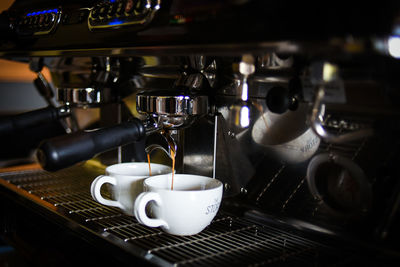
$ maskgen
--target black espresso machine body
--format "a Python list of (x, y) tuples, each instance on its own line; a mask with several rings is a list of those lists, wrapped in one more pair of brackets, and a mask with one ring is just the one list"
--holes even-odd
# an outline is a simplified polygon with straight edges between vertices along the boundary
[[(246, 0), (193, 1), (183, 0), (96, 0), (80, 1), (16, 0), (12, 6), (1, 14), (0, 56), (5, 59), (29, 63), (30, 69), (37, 74), (35, 85), (48, 104), (48, 108), (6, 118), (0, 122), (0, 135), (9, 148), (32, 129), (39, 129), (50, 120), (59, 123), (61, 130), (37, 136), (41, 141), (30, 146), (41, 166), (11, 166), (0, 173), (1, 225), (2, 238), (12, 245), (30, 263), (42, 266), (103, 263), (127, 265), (211, 265), (346, 266), (356, 264), (396, 266), (400, 259), (398, 222), (400, 201), (399, 162), (399, 142), (400, 4), (395, 1), (380, 3), (305, 2)], [(168, 235), (157, 228), (145, 227), (116, 208), (102, 206), (90, 197), (90, 184), (96, 176), (104, 173), (105, 166), (121, 162), (146, 161), (146, 151), (156, 163), (172, 164), (164, 152), (172, 142), (176, 147), (176, 172), (204, 175), (222, 180), (224, 187), (224, 197), (217, 218), (199, 235), (184, 237)], [(47, 81), (42, 74), (43, 66), (50, 70), (52, 81)], [(104, 194), (114, 197), (108, 187)]]

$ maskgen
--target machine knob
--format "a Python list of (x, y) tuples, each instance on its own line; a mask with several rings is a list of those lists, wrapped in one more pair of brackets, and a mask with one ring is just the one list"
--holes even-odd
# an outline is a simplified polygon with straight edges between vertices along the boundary
[(47, 25), (51, 23), (53, 20), (54, 22), (55, 16), (54, 14), (46, 14), (45, 17), (45, 24)]
[(101, 5), (99, 8), (99, 16), (100, 18), (104, 18), (106, 15), (108, 10), (108, 6), (106, 5)]
[(108, 10), (107, 15), (109, 18), (113, 18), (116, 14), (117, 9), (118, 7), (118, 3), (116, 2), (112, 3), (111, 3)]
[(288, 88), (286, 88), (279, 86), (271, 88), (267, 94), (266, 100), (268, 109), (275, 113), (282, 114), (288, 110), (292, 110), (292, 111), (297, 109), (299, 104), (299, 99), (302, 95), (302, 85), (301, 81), (298, 77), (294, 77), (289, 81)]
[(137, 1), (131, 0), (127, 0), (125, 6), (124, 11), (126, 16), (130, 16), (134, 11), (135, 10), (135, 6), (137, 3)]
[(289, 89), (280, 86), (276, 86), (276, 87), (271, 88), (267, 94), (266, 101), (267, 106), (271, 112), (281, 114), (285, 112), (289, 109), (294, 110), (292, 109), (296, 109), (297, 105), (297, 100), (289, 93)]
[(138, 1), (135, 7), (135, 10), (140, 13), (144, 12), (147, 8), (147, 10), (153, 8), (157, 10), (161, 7), (159, 6), (161, 1), (159, 0), (149, 1), (151, 0), (138, 0)]
[(45, 14), (44, 17), (43, 23), (44, 25), (48, 25), (50, 23), (51, 19), (51, 14)]
[(40, 16), (39, 14), (39, 19), (38, 23), (39, 27), (43, 27), (45, 24), (45, 17), (46, 19), (45, 14), (41, 14)]
[(95, 6), (92, 10), (91, 12), (91, 16), (93, 19), (97, 19), (99, 16), (99, 6)]
[(116, 15), (119, 16), (124, 14), (125, 8), (125, 3), (126, 5), (125, 1), (119, 1), (118, 3), (117, 1), (116, 8)]
[(29, 17), (25, 17), (22, 21), (22, 23), (20, 24), (26, 25), (30, 24), (31, 20)]
[(32, 25), (33, 24), (34, 25), (38, 25), (39, 21), (39, 16), (37, 15), (33, 17)]

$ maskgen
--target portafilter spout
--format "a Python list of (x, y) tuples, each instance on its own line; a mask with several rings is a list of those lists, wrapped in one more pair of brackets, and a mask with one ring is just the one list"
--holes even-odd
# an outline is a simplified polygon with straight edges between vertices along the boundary
[(162, 134), (162, 136), (167, 144), (167, 149), (161, 145), (159, 144), (151, 144), (145, 147), (145, 150), (146, 154), (150, 155), (154, 150), (160, 150), (164, 152), (167, 156), (173, 160), (172, 151), (175, 153), (177, 152), (177, 145), (174, 139), (171, 135), (167, 134)]
[(171, 158), (171, 149), (177, 152), (177, 146), (169, 131), (181, 129), (189, 126), (198, 118), (207, 114), (208, 112), (208, 97), (203, 95), (179, 94), (180, 93), (167, 94), (168, 91), (162, 92), (153, 92), (138, 93), (136, 100), (137, 106), (136, 105), (137, 110), (140, 114), (144, 114), (148, 116), (148, 122), (154, 121), (154, 124), (162, 128), (161, 133), (167, 144), (167, 149), (158, 144), (151, 144), (146, 147), (146, 153), (149, 154), (154, 150), (158, 149), (164, 151)]

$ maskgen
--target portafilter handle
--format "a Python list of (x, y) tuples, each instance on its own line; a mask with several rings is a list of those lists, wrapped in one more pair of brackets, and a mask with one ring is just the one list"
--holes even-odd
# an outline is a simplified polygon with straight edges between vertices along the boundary
[[(76, 163), (93, 158), (96, 155), (111, 149), (137, 141), (144, 137), (146, 134), (146, 129), (143, 123), (137, 119), (132, 120), (114, 126), (91, 131), (82, 131), (50, 139), (42, 142), (37, 151), (37, 158), (42, 168), (48, 171), (54, 171), (74, 165)], [(153, 131), (155, 130), (149, 127), (148, 131)]]
[(62, 118), (70, 116), (71, 114), (70, 108), (67, 106), (57, 107), (53, 107), (49, 106), (49, 107), (44, 108), (20, 114), (5, 118), (0, 120), (0, 137), (9, 136), (22, 132), (30, 128), (43, 124), (57, 121)]

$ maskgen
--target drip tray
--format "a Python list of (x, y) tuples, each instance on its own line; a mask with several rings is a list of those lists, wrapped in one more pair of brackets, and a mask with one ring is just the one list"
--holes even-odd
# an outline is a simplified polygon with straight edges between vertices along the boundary
[(0, 173), (1, 185), (10, 189), (46, 208), (51, 212), (67, 218), (93, 234), (106, 240), (137, 257), (141, 257), (156, 265), (167, 266), (171, 265), (186, 266), (194, 265), (223, 266), (228, 265), (251, 266), (268, 265), (291, 266), (323, 266), (354, 257), (356, 251), (336, 247), (308, 239), (276, 227), (267, 225), (253, 221), (248, 218), (234, 216), (221, 210), (211, 224), (202, 232), (194, 236), (175, 236), (167, 234), (156, 228), (150, 228), (140, 224), (132, 217), (125, 215), (118, 209), (101, 205), (92, 199), (90, 193), (90, 184), (95, 177), (105, 171), (87, 164), (52, 173), (41, 170), (28, 170)]

